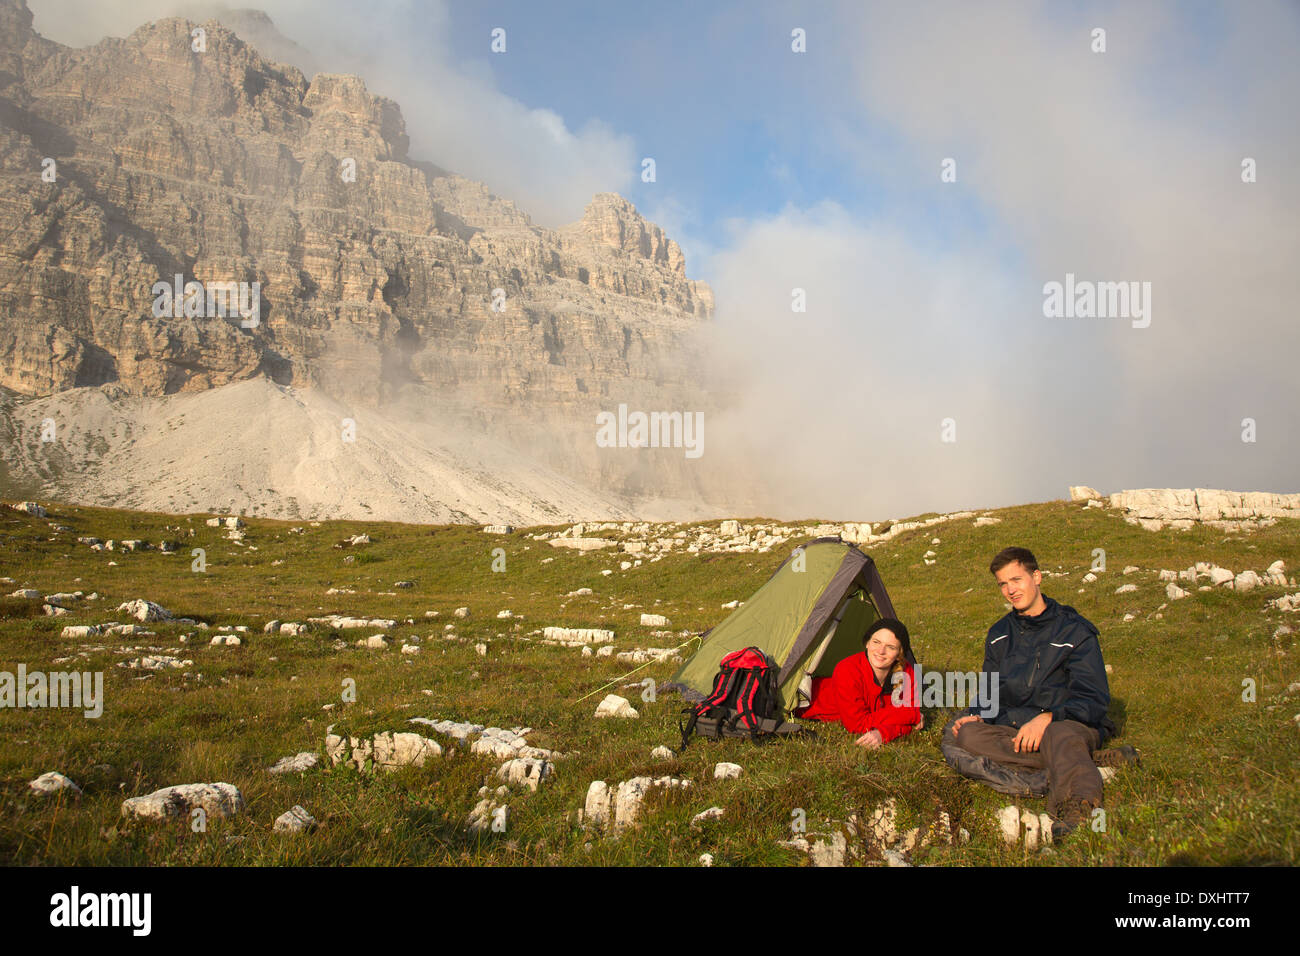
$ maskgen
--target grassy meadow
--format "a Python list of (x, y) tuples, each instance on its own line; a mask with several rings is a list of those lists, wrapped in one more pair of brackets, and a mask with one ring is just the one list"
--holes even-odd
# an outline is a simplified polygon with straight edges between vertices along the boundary
[[(800, 540), (766, 553), (678, 553), (622, 571), (614, 549), (580, 553), (529, 538), (538, 528), (493, 536), (473, 527), (248, 519), (242, 547), (204, 518), (47, 504), (48, 520), (0, 509), (0, 594), (24, 588), (100, 595), (58, 618), (42, 615), (40, 600), (0, 597), (0, 669), (103, 671), (106, 701), (98, 720), (64, 708), (0, 710), (0, 861), (13, 865), (692, 865), (709, 852), (715, 865), (808, 865), (808, 855), (784, 846), (795, 810), (804, 810), (811, 839), (895, 797), (901, 830), (931, 822), (942, 809), (970, 839), (914, 849), (907, 859), (925, 865), (1122, 865), (1295, 863), (1300, 849), (1300, 694), (1286, 691), (1300, 676), (1295, 634), (1273, 635), (1283, 623), (1300, 631), (1300, 618), (1266, 606), (1291, 588), (1197, 591), (1169, 604), (1156, 573), (1208, 560), (1238, 572), (1285, 560), (1289, 576), (1300, 570), (1300, 527), (1288, 520), (1247, 534), (1207, 529), (1151, 532), (1129, 525), (1113, 512), (1059, 501), (994, 511), (1001, 523), (977, 528), (970, 517), (912, 531), (869, 548), (925, 668), (979, 670), (985, 631), (1005, 610), (987, 566), (994, 552), (1011, 543), (1030, 547), (1048, 572), (1043, 593), (1074, 606), (1099, 627), (1120, 737), (1144, 756), (1106, 785), (1106, 831), (1080, 829), (1052, 848), (1031, 851), (1002, 841), (995, 813), (1013, 800), (959, 777), (944, 764), (938, 743), (945, 712), (928, 712), (925, 729), (875, 752), (863, 751), (840, 727), (822, 726), (816, 738), (757, 746), (742, 740), (696, 741), (672, 761), (650, 758), (655, 745), (676, 746), (680, 698), (667, 692), (648, 703), (634, 681), (670, 678), (676, 664), (637, 665), (538, 643), (544, 626), (612, 628), (617, 650), (672, 645), (638, 623), (643, 611), (667, 615), (674, 633), (703, 631), (724, 619), (723, 602), (748, 599)], [(528, 743), (565, 753), (537, 792), (512, 791), (507, 832), (470, 834), (465, 820), (503, 760), (467, 752), (378, 775), (323, 763), (304, 773), (272, 777), (266, 768), (299, 751), (321, 751), (328, 724), (352, 734), (414, 730), (449, 744), (411, 716), (533, 728)], [(234, 783), (247, 801), (244, 813), (193, 832), (188, 822), (126, 825), (121, 801), (174, 783)], [(651, 791), (639, 827), (615, 839), (585, 830), (574, 818), (593, 779), (616, 783), (640, 774), (686, 777), (688, 789)], [(297, 637), (262, 634), (268, 620), (299, 621), (333, 612), (398, 620), (385, 650), (352, 646), (376, 629), (343, 631), (345, 650), (323, 625)], [(138, 597), (209, 625), (150, 622), (154, 635), (61, 639), (65, 624), (131, 623), (115, 607)], [(180, 541), (179, 553), (93, 551), (75, 537)], [(27, 783), (47, 770), (66, 773), (85, 793), (37, 798)], [(298, 803), (321, 823), (309, 835), (272, 832), (273, 820)], [(632, 701), (641, 718), (594, 720), (594, 706), (610, 689)], [(194, 660), (192, 666), (149, 673), (115, 666), (149, 652)], [(208, 645), (221, 625), (250, 627), (240, 646)], [(1082, 584), (1097, 548), (1105, 548), (1107, 569), (1095, 584)], [(713, 765), (725, 759), (745, 768), (739, 779), (714, 780)], [(851, 837), (864, 864), (881, 862), (878, 849)], [(693, 815), (716, 804), (723, 819), (691, 827)], [(206, 572), (191, 571), (191, 548), (206, 549)], [(493, 572), (493, 548), (505, 548), (505, 571)], [(356, 702), (341, 700), (346, 678), (355, 680)], [(334, 547), (364, 532), (371, 545)], [(1255, 683), (1255, 700), (1242, 700), (1247, 678)], [(1122, 583), (1138, 584), (1137, 593), (1114, 594)], [(399, 652), (419, 637), (419, 655)]]

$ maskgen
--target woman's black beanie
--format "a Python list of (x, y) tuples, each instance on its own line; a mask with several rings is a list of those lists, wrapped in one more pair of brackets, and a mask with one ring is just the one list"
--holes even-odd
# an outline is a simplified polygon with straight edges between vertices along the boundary
[(897, 638), (901, 645), (903, 658), (908, 664), (915, 665), (916, 660), (913, 654), (910, 642), (910, 636), (906, 626), (896, 619), (892, 618), (880, 618), (870, 625), (863, 637), (864, 648), (870, 638), (876, 631), (884, 629), (890, 630)]

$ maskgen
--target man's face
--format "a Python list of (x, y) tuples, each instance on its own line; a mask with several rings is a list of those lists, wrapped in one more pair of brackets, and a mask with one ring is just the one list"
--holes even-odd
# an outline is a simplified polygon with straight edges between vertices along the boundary
[(1038, 598), (1041, 581), (1041, 572), (1037, 570), (1030, 573), (1016, 560), (999, 569), (995, 576), (1003, 596), (1017, 612), (1024, 612), (1034, 604)]

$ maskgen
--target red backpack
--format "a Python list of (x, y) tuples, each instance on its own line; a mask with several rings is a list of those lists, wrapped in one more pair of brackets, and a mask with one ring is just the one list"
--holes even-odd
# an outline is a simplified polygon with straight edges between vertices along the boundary
[(684, 725), (679, 724), (682, 735), (681, 751), (685, 749), (693, 732), (716, 739), (722, 737), (748, 737), (756, 742), (771, 737), (814, 733), (811, 729), (784, 721), (782, 702), (777, 681), (778, 669), (774, 660), (759, 648), (751, 646), (731, 653), (722, 658), (712, 691), (703, 701), (682, 711), (689, 716)]

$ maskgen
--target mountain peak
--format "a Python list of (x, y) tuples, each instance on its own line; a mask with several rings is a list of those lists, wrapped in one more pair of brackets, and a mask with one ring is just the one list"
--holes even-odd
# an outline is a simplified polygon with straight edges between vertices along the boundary
[(645, 219), (630, 201), (615, 192), (603, 192), (595, 195), (585, 209), (583, 218), (576, 224), (578, 230), (593, 240), (615, 250), (663, 264), (675, 275), (685, 277), (685, 259), (678, 243), (667, 237), (660, 226)]

